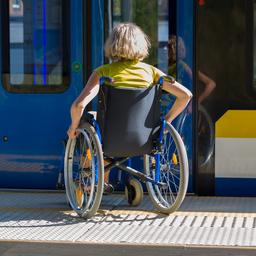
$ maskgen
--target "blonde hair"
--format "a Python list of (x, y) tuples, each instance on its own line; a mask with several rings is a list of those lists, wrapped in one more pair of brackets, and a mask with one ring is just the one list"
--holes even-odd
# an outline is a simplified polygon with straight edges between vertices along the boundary
[(105, 43), (105, 56), (113, 60), (127, 59), (128, 60), (142, 60), (148, 56), (150, 46), (150, 42), (146, 34), (136, 25), (132, 23), (121, 23), (115, 27)]

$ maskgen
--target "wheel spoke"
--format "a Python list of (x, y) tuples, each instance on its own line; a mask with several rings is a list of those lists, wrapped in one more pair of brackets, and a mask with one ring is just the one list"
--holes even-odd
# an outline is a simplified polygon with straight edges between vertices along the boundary
[[(185, 195), (187, 187), (188, 169), (187, 158), (184, 145), (180, 137), (175, 130), (171, 125), (167, 124), (166, 132), (164, 138), (162, 147), (162, 151), (160, 159), (160, 182), (161, 182), (167, 185), (163, 186), (158, 185), (148, 182), (146, 183), (150, 197), (156, 208), (165, 213), (169, 213), (177, 209), (181, 203)], [(144, 158), (145, 164), (145, 168), (146, 174), (150, 176), (153, 179), (155, 179), (155, 163), (153, 165), (154, 157), (147, 156)]]
[[(99, 139), (93, 130), (92, 126), (88, 124), (84, 129), (79, 130), (80, 133), (77, 138), (68, 143), (69, 149), (66, 149), (65, 159), (68, 159), (68, 163), (64, 170), (65, 176), (66, 193), (72, 207), (77, 213), (83, 217), (88, 217), (93, 215), (97, 210), (101, 200), (103, 189), (103, 155)], [(96, 173), (98, 176), (98, 182), (96, 187)]]

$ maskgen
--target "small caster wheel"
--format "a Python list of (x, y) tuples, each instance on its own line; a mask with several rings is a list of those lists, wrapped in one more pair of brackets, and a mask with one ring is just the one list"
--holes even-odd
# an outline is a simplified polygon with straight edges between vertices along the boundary
[(126, 184), (125, 189), (125, 196), (129, 204), (133, 206), (137, 206), (142, 202), (143, 198), (143, 189), (141, 183), (136, 179), (129, 179)]
[(103, 194), (105, 195), (109, 195), (113, 193), (114, 192), (114, 188), (112, 184), (108, 183), (105, 182), (104, 185), (104, 189)]

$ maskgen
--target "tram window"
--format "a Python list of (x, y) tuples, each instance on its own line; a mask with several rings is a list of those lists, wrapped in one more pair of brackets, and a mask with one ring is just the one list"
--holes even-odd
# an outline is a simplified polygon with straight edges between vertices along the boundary
[[(152, 1), (144, 0), (112, 0), (112, 17), (109, 17), (109, 22), (112, 22), (113, 26), (121, 22), (133, 22), (140, 26), (143, 30), (149, 36), (151, 43), (151, 48), (149, 57), (145, 61), (161, 69), (166, 72), (168, 71), (168, 34), (169, 36), (168, 28), (169, 24), (168, 19), (168, 0), (150, 0)], [(107, 31), (106, 36), (107, 36), (109, 31)]]
[(29, 93), (38, 92), (62, 92), (68, 87), (67, 47), (67, 41), (64, 33), (67, 29), (66, 24), (67, 15), (63, 13), (66, 9), (67, 1), (59, 0), (53, 0), (49, 1), (43, 0), (10, 0), (2, 5), (2, 13), (5, 13), (2, 18), (3, 44), (3, 83), (5, 88), (11, 92)]
[(254, 18), (253, 25), (253, 47), (254, 51), (253, 56), (253, 88), (255, 92), (256, 90), (256, 0), (254, 0), (253, 5), (253, 20)]

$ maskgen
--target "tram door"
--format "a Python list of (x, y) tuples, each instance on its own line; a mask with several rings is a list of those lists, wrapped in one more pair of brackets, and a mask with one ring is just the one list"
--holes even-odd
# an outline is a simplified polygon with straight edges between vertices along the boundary
[[(151, 46), (150, 56), (144, 61), (159, 68), (167, 74), (174, 76), (177, 80), (188, 88), (193, 91), (193, 84), (194, 54), (193, 50), (194, 46), (193, 39), (194, 41), (194, 0), (121, 0), (112, 0), (110, 5), (104, 7), (113, 11), (106, 11), (107, 15), (108, 26), (104, 26), (106, 30), (105, 34), (107, 35), (113, 26), (121, 22), (133, 22), (140, 26), (150, 38)], [(192, 172), (193, 164), (192, 121), (192, 102), (183, 113), (177, 118), (174, 124), (182, 136), (186, 145), (189, 161), (190, 173), (189, 186), (188, 191), (193, 193), (193, 176)], [(164, 95), (162, 100), (163, 104), (163, 111), (167, 111), (174, 102), (174, 98), (168, 95)], [(142, 159), (137, 159), (133, 160), (133, 165), (140, 165), (140, 170), (142, 167)]]
[(69, 109), (72, 102), (81, 90), (83, 86), (82, 62), (83, 50), (82, 25), (83, 21), (83, 0), (53, 0), (49, 1), (41, 0), (7, 0), (1, 2), (1, 15), (0, 46), (1, 50), (0, 67), (0, 118), (0, 188), (43, 189), (56, 189), (62, 178), (63, 165), (64, 141), (66, 137), (66, 131), (70, 122)]
[(256, 64), (256, 39), (256, 0), (228, 0), (222, 1), (206, 0), (198, 1), (197, 44), (199, 77), (197, 85), (198, 105), (198, 135), (197, 139), (198, 149), (198, 179), (197, 190), (199, 195), (251, 196), (256, 196), (256, 174), (255, 170), (256, 162), (255, 154), (256, 150)]

